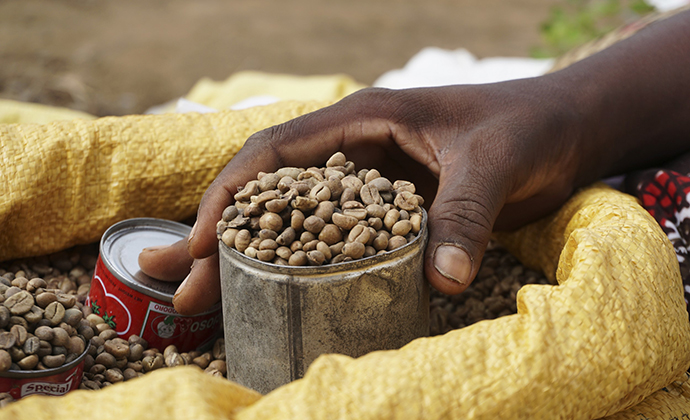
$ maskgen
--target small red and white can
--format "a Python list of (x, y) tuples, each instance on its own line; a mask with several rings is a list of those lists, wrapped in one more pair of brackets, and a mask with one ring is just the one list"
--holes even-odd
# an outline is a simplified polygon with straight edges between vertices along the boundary
[(29, 371), (19, 370), (11, 370), (0, 373), (0, 393), (9, 393), (15, 401), (30, 395), (37, 395), (60, 396), (78, 388), (81, 382), (84, 368), (84, 359), (88, 351), (88, 344), (86, 350), (76, 359), (71, 362), (59, 367), (50, 369)]
[(176, 312), (172, 304), (173, 295), (180, 283), (155, 280), (141, 272), (138, 263), (138, 257), (143, 248), (161, 245), (168, 245), (185, 238), (191, 230), (189, 226), (168, 220), (149, 218), (135, 218), (116, 223), (105, 232), (100, 243), (100, 252), (86, 303), (94, 313), (100, 316), (124, 339), (135, 334), (147, 340), (150, 347), (162, 350), (173, 343), (182, 352), (208, 349), (220, 334), (222, 323), (222, 312), (220, 303), (203, 313), (192, 316), (183, 316)]

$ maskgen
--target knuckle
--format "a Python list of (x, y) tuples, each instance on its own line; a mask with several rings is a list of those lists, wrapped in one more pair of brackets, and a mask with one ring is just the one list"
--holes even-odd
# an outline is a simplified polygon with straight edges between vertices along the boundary
[[(458, 227), (460, 231), (468, 233), (466, 236), (468, 240), (475, 242), (475, 245), (481, 245), (479, 242), (484, 238), (488, 238), (493, 228), (494, 221), (492, 216), (494, 213), (490, 206), (478, 200), (467, 197), (459, 197), (444, 202), (435, 207), (430, 213), (430, 217), (435, 223), (452, 224)], [(445, 232), (450, 233), (446, 228)]]
[(270, 156), (273, 164), (276, 168), (285, 166), (285, 155), (284, 151), (289, 148), (289, 144), (298, 136), (299, 128), (295, 120), (291, 120), (284, 123), (269, 127), (250, 136), (245, 143), (245, 148), (255, 154), (260, 153), (265, 156)]
[(348, 96), (338, 103), (338, 106), (357, 110), (358, 114), (369, 118), (374, 117), (380, 117), (387, 118), (394, 110), (398, 108), (398, 99), (401, 95), (401, 91), (399, 91), (383, 88), (373, 88), (369, 87), (358, 91)]
[(375, 87), (368, 87), (355, 92), (347, 97), (346, 96), (346, 101), (354, 100), (359, 101), (372, 101), (377, 102), (389, 98), (395, 91), (390, 89)]

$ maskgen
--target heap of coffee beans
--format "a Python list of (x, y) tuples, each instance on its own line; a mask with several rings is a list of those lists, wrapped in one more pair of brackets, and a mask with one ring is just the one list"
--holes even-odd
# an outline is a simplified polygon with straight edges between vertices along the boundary
[(274, 173), (259, 173), (256, 180), (248, 182), (234, 197), (237, 202), (225, 209), (216, 231), (219, 240), (250, 257), (274, 264), (296, 266), (315, 266), (350, 261), (391, 251), (413, 240), (422, 228), (423, 198), (416, 194), (415, 185), (410, 182), (400, 180), (393, 182), (382, 176), (377, 169), (355, 171), (355, 164), (347, 159), (343, 153), (339, 152), (329, 158), (325, 167), (304, 169), (292, 167), (281, 168)]
[(50, 288), (45, 280), (39, 277), (27, 278), (21, 270), (16, 273), (6, 273), (0, 276), (0, 347), (0, 372), (10, 370), (39, 370), (59, 367), (76, 359), (83, 353), (86, 347), (84, 331), (92, 328), (85, 319), (82, 311), (83, 305), (77, 301), (77, 294), (62, 293), (59, 289)]
[[(45, 256), (5, 262), (0, 265), (0, 367), (0, 371), (23, 371), (40, 370), (62, 366), (74, 360), (86, 351), (81, 389), (98, 389), (120, 382), (136, 378), (156, 369), (184, 365), (197, 366), (210, 375), (224, 377), (226, 373), (224, 339), (218, 338), (210, 351), (179, 352), (173, 344), (162, 350), (150, 348), (145, 340), (135, 335), (126, 340), (119, 338), (114, 330), (102, 317), (95, 314), (84, 303), (90, 289), (90, 284), (98, 254), (97, 243), (89, 246), (82, 246)], [(0, 408), (13, 401), (11, 395), (0, 392)]]
[(548, 280), (542, 273), (525, 268), (517, 259), (503, 248), (491, 242), (486, 251), (478, 273), (472, 284), (463, 293), (453, 296), (449, 296), (432, 289), (430, 304), (430, 332), (431, 336), (443, 334), (452, 330), (462, 328), (483, 320), (494, 319), (499, 317), (517, 313), (516, 294), (521, 287), (526, 284), (549, 284)]
[[(148, 342), (137, 335), (132, 335), (126, 340), (119, 338), (114, 330), (106, 327), (102, 332), (90, 338), (91, 345), (85, 358), (84, 375), (80, 389), (97, 390), (121, 382), (137, 378), (147, 373), (161, 368), (188, 365), (196, 366), (213, 376), (224, 377), (226, 373), (225, 352), (225, 346), (223, 338), (217, 339), (212, 350), (204, 352), (197, 351), (179, 352), (176, 346), (170, 345), (162, 351), (155, 348), (148, 348)], [(99, 325), (108, 325), (94, 320)], [(99, 316), (93, 316), (102, 320)]]
[[(18, 291), (13, 288), (8, 297), (6, 292), (14, 287), (30, 293), (37, 306), (45, 311), (40, 305), (44, 298), (37, 299), (37, 295), (45, 293), (53, 294), (69, 305), (71, 301), (66, 295), (75, 297), (76, 301), (71, 308), (81, 309), (82, 317), (77, 325), (75, 335), (69, 335), (75, 327), (64, 320), (55, 326), (47, 326), (51, 331), (63, 329), (70, 338), (77, 337), (91, 343), (84, 361), (85, 367), (80, 389), (98, 389), (123, 381), (131, 380), (154, 370), (184, 364), (197, 366), (210, 375), (226, 376), (224, 340), (218, 339), (211, 350), (203, 353), (195, 352), (180, 353), (173, 345), (161, 350), (148, 347), (146, 341), (134, 335), (127, 340), (119, 339), (108, 323), (82, 304), (88, 293), (98, 253), (97, 243), (44, 256), (0, 263), (0, 306), (5, 307), (5, 301)], [(477, 277), (467, 291), (455, 296), (447, 296), (432, 289), (430, 301), (430, 335), (437, 335), (481, 321), (516, 313), (515, 295), (523, 284), (548, 284), (548, 280), (540, 273), (525, 268), (503, 248), (491, 243), (486, 252)], [(1, 332), (13, 335), (15, 342), (13, 346), (27, 354), (24, 347), (16, 347), (17, 340), (27, 343), (30, 334), (39, 339), (39, 347), (47, 348), (40, 337), (46, 329), (37, 330), (40, 325), (36, 323), (33, 330), (25, 315), (33, 316), (30, 310), (23, 315), (11, 315), (9, 323)], [(12, 369), (23, 370), (21, 366), (11, 356), (22, 356), (15, 350), (2, 349), (10, 355)], [(0, 408), (13, 401), (11, 395), (0, 393)], [(33, 369), (48, 368), (39, 356), (39, 361)], [(52, 340), (42, 340), (51, 345), (51, 355), (54, 347)], [(9, 344), (13, 338), (4, 335)], [(43, 280), (46, 285), (37, 280), (30, 284), (36, 278)], [(65, 351), (65, 364), (69, 357)], [(72, 310), (73, 317), (80, 317)], [(61, 354), (63, 345), (56, 352)], [(57, 336), (65, 336), (61, 331)], [(20, 327), (26, 329), (26, 335)]]

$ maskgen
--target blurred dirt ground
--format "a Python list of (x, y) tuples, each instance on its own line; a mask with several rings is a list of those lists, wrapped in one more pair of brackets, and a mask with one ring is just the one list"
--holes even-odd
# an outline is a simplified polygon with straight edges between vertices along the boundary
[(345, 73), (364, 83), (370, 84), (385, 71), (403, 66), (407, 60), (426, 45), (452, 49), (463, 47), (480, 56), (527, 56), (531, 48), (539, 44), (539, 24), (547, 18), (550, 9), (559, 0), (230, 0), (119, 0), (0, 0), (0, 97), (69, 107), (102, 116), (141, 113), (149, 107), (182, 96), (199, 79), (206, 76), (220, 81), (238, 70), (257, 70), (303, 75)]

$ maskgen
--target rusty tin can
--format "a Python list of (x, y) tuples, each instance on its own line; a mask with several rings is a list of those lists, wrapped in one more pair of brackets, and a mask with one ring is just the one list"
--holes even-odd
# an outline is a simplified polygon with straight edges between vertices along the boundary
[(37, 395), (60, 396), (65, 394), (70, 391), (78, 389), (81, 382), (84, 369), (84, 361), (85, 357), (88, 352), (90, 344), (87, 341), (85, 351), (76, 359), (59, 367), (42, 370), (33, 370), (29, 371), (19, 370), (11, 370), (0, 373), (0, 393), (9, 393), (13, 399), (17, 400), (30, 395)]
[(176, 312), (172, 304), (173, 295), (180, 283), (158, 281), (144, 274), (139, 268), (138, 257), (143, 248), (159, 245), (168, 245), (185, 238), (191, 230), (189, 226), (168, 220), (149, 218), (137, 218), (123, 221), (111, 226), (104, 234), (100, 243), (100, 252), (86, 303), (94, 313), (100, 316), (115, 329), (120, 337), (126, 339), (134, 333), (147, 340), (149, 346), (162, 350), (173, 343), (182, 352), (209, 348), (221, 333), (222, 313), (220, 303), (203, 313), (192, 316), (183, 316)]
[(423, 275), (423, 260), (428, 234), (424, 212), (423, 228), (413, 241), (388, 253), (349, 262), (315, 267), (295, 267), (270, 264), (248, 257), (220, 241), (219, 245), (227, 372), (227, 378), (263, 393), (302, 377), (310, 364), (322, 353), (337, 353), (358, 357), (376, 350), (397, 349), (416, 338), (429, 335), (429, 287)]

